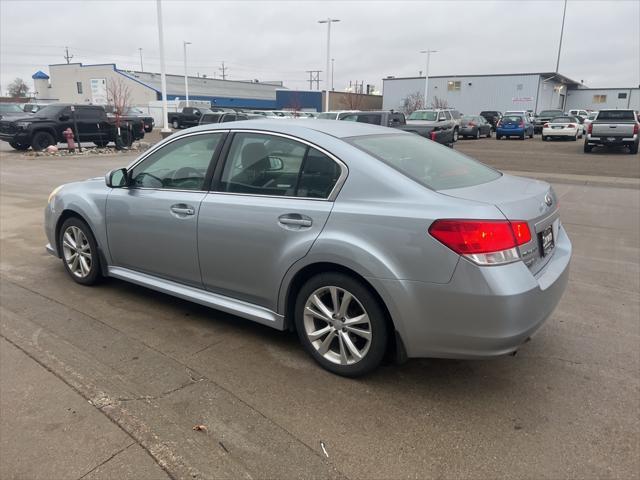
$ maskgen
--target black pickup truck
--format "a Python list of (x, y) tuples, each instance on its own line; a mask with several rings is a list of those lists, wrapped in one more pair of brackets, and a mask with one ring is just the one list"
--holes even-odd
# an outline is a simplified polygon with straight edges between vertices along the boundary
[[(100, 106), (61, 104), (52, 104), (46, 106), (34, 114), (25, 114), (20, 118), (14, 118), (0, 119), (0, 140), (7, 141), (15, 150), (26, 150), (30, 147), (37, 151), (44, 150), (50, 145), (65, 142), (64, 131), (68, 128), (74, 129), (72, 106), (75, 110), (75, 118), (79, 137), (75, 141), (86, 142), (92, 142), (101, 147), (105, 147), (109, 142), (116, 141), (117, 131), (114, 121), (108, 118), (104, 108)], [(129, 145), (134, 141), (144, 137), (144, 126), (142, 120), (127, 120), (120, 123), (121, 137), (125, 145)]]
[(168, 120), (173, 129), (186, 128), (198, 125), (203, 114), (211, 114), (213, 112), (209, 109), (194, 107), (184, 107), (181, 112), (168, 112)]
[(230, 122), (244, 120), (249, 120), (249, 115), (240, 112), (230, 111), (221, 111), (217, 112), (206, 113), (202, 114), (200, 118), (199, 125)]
[[(135, 120), (139, 120), (143, 122), (145, 132), (150, 133), (153, 129), (155, 125), (154, 118), (150, 116), (145, 114), (143, 111), (136, 107), (128, 107), (120, 117), (122, 121), (123, 120), (130, 121)], [(105, 109), (109, 118), (115, 118), (115, 110), (113, 106), (106, 106)]]

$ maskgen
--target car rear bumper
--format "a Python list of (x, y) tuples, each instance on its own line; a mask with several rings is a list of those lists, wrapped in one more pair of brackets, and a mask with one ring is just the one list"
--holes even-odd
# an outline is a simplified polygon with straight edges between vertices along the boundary
[(550, 315), (558, 304), (567, 285), (572, 247), (564, 229), (560, 227), (553, 256), (541, 271), (534, 276), (522, 261), (500, 266), (481, 267), (461, 258), (450, 283), (443, 285), (414, 281), (369, 279), (381, 291), (409, 357), (474, 358), (497, 356), (512, 353), (528, 340)]
[(586, 143), (593, 145), (605, 145), (614, 146), (629, 145), (634, 144), (639, 142), (639, 138), (637, 134), (630, 137), (613, 137), (599, 136), (597, 137), (589, 134), (586, 139)]
[(478, 131), (477, 127), (461, 127), (459, 130), (459, 135), (462, 136), (476, 136), (476, 135)]
[(507, 129), (503, 128), (499, 128), (496, 130), (496, 134), (502, 136), (522, 136), (526, 133), (524, 128), (515, 128)]
[(580, 134), (580, 130), (576, 131), (571, 130), (567, 129), (561, 129), (543, 128), (542, 133), (543, 136), (552, 137), (566, 137), (571, 138), (576, 136)]

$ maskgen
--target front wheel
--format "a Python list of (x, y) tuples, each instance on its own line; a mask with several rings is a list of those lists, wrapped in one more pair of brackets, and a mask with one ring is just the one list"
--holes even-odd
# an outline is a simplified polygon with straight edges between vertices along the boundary
[(453, 134), (453, 142), (457, 142), (459, 138), (459, 133), (458, 129), (454, 129)]
[(45, 149), (49, 146), (55, 144), (55, 138), (49, 132), (41, 131), (34, 134), (32, 139), (31, 146), (34, 151), (41, 151)]
[(302, 288), (297, 296), (295, 310), (295, 323), (299, 338), (307, 352), (325, 369), (339, 375), (353, 377), (364, 375), (376, 369), (382, 361), (387, 348), (389, 334), (384, 311), (378, 300), (366, 286), (349, 276), (338, 273), (324, 273), (311, 278)]
[(65, 269), (71, 278), (76, 282), (83, 285), (92, 285), (100, 281), (102, 277), (101, 275), (100, 262), (96, 240), (87, 224), (83, 221), (75, 217), (71, 217), (65, 221), (60, 229), (60, 236), (58, 240), (58, 244), (62, 254), (62, 258)]
[(172, 128), (175, 129), (179, 129), (179, 127), (180, 125), (178, 120), (177, 119), (173, 119), (175, 120), (172, 120)]
[(17, 142), (13, 141), (9, 142), (10, 146), (16, 150), (21, 151), (25, 151), (29, 149), (30, 145), (28, 144), (21, 144)]

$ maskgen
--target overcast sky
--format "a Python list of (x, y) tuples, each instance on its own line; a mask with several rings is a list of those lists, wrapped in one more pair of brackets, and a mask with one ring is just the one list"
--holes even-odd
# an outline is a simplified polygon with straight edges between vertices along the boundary
[[(167, 73), (183, 74), (182, 40), (193, 42), (188, 48), (189, 74), (220, 75), (220, 63), (225, 60), (229, 79), (283, 80), (288, 88), (308, 88), (308, 70), (326, 70), (326, 25), (317, 24), (318, 20), (329, 16), (342, 20), (332, 27), (332, 56), (335, 60), (335, 89), (342, 89), (352, 81), (363, 81), (381, 87), (384, 76), (415, 76), (424, 69), (425, 57), (418, 52), (426, 48), (438, 50), (431, 58), (430, 75), (502, 73), (554, 71), (562, 18), (563, 0), (443, 1), (259, 1), (163, 0)], [(48, 72), (47, 65), (64, 62), (64, 47), (68, 45), (73, 62), (92, 63), (115, 63), (122, 69), (140, 69), (139, 47), (143, 49), (144, 70), (159, 71), (159, 55), (155, 0), (112, 0), (54, 1), (0, 0), (0, 80), (3, 93), (15, 77), (22, 77), (32, 86), (30, 76), (38, 69)], [(568, 0), (560, 73), (593, 87), (627, 87), (640, 85), (640, 0)]]

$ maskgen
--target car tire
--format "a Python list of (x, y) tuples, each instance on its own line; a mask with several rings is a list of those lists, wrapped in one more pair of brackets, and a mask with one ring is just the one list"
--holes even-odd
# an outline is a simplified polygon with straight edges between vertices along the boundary
[(19, 151), (25, 151), (29, 149), (31, 145), (27, 144), (21, 144), (17, 142), (11, 141), (9, 143), (12, 148)]
[(492, 129), (489, 129), (487, 134), (486, 137), (487, 138), (491, 138), (492, 136)]
[(531, 133), (529, 136), (530, 139), (533, 139), (534, 137), (534, 133)]
[(45, 149), (51, 145), (55, 145), (55, 138), (49, 132), (41, 131), (34, 134), (31, 142), (31, 146), (34, 151), (41, 151)]
[[(308, 280), (298, 292), (295, 305), (295, 324), (299, 339), (304, 347), (317, 363), (330, 372), (347, 377), (355, 377), (367, 374), (376, 369), (383, 360), (388, 346), (389, 330), (384, 308), (368, 287), (352, 277), (341, 273), (331, 273), (318, 274)], [(356, 322), (349, 325), (349, 319)]]
[(591, 153), (593, 148), (593, 146), (588, 144), (589, 143), (585, 143), (583, 149), (584, 153)]
[(633, 143), (629, 148), (630, 155), (631, 154), (637, 154), (639, 150), (639, 143)]
[(153, 131), (153, 127), (145, 127), (144, 130), (147, 133), (151, 133)]
[(542, 138), (542, 141), (548, 141), (548, 137), (543, 135), (541, 138)]
[(180, 125), (178, 120), (177, 119), (173, 119), (171, 123), (172, 123), (172, 128), (177, 130), (178, 129), (180, 128)]
[(82, 220), (76, 217), (70, 217), (61, 225), (58, 241), (59, 249), (65, 269), (70, 277), (77, 283), (84, 285), (93, 285), (99, 282), (102, 278), (100, 258), (98, 251), (97, 243), (88, 225)]
[(454, 128), (453, 135), (453, 141), (454, 143), (458, 141), (459, 137), (459, 132), (457, 128)]
[(478, 128), (476, 131), (476, 134), (474, 138), (476, 140), (480, 139), (480, 131)]
[(525, 140), (525, 135), (524, 133), (518, 138), (521, 140)]
[(109, 142), (107, 141), (98, 141), (93, 143), (99, 148), (103, 148), (107, 146)]
[(502, 135), (496, 134), (496, 140), (501, 140), (502, 137), (500, 136)]

